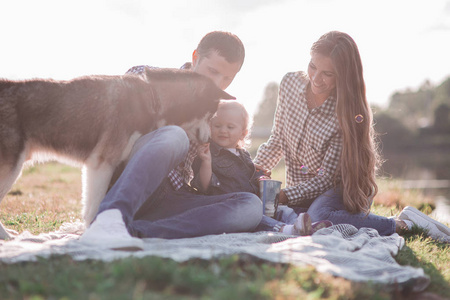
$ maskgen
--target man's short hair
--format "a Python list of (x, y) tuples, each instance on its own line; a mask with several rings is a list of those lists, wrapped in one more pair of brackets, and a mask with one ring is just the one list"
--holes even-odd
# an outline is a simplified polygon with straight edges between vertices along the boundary
[(244, 46), (241, 40), (235, 35), (229, 32), (218, 31), (214, 31), (207, 34), (202, 38), (197, 47), (197, 52), (200, 57), (208, 57), (212, 52), (217, 51), (218, 54), (226, 59), (227, 62), (232, 63), (240, 63), (240, 67), (243, 64), (245, 56), (245, 51)]

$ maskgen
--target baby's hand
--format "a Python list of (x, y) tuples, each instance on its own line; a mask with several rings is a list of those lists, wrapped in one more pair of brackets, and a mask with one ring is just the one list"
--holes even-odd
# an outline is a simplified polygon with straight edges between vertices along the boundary
[(203, 161), (211, 161), (211, 155), (209, 145), (209, 143), (204, 144), (200, 145), (199, 145), (197, 149), (197, 154), (199, 158)]

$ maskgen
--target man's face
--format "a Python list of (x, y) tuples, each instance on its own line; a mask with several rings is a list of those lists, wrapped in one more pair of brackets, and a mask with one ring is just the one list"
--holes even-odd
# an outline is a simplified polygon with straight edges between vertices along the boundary
[(210, 53), (208, 57), (204, 56), (199, 56), (196, 50), (193, 54), (192, 65), (192, 69), (193, 71), (208, 77), (213, 80), (216, 85), (223, 90), (224, 90), (229, 86), (240, 69), (241, 65), (240, 63), (229, 63), (225, 58), (221, 56), (215, 51)]

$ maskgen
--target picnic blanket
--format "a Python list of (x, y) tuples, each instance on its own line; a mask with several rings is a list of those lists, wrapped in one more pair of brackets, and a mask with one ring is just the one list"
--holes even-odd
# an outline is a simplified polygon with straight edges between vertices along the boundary
[(423, 291), (431, 281), (422, 269), (409, 266), (401, 266), (393, 258), (404, 245), (404, 239), (397, 234), (381, 237), (376, 230), (367, 228), (357, 229), (351, 225), (345, 224), (322, 229), (311, 236), (298, 237), (272, 232), (242, 233), (212, 235), (192, 238), (174, 239), (149, 238), (145, 239), (145, 249), (141, 251), (131, 252), (102, 249), (87, 246), (77, 241), (84, 228), (82, 222), (64, 223), (58, 231), (44, 234), (35, 235), (25, 232), (10, 241), (0, 241), (0, 261), (7, 263), (14, 263), (28, 261), (35, 261), (39, 257), (48, 258), (55, 255), (69, 255), (75, 260), (83, 260), (90, 259), (106, 261), (111, 261), (127, 257), (136, 257), (155, 256), (168, 258), (181, 262), (191, 259), (203, 259), (208, 260), (236, 254), (241, 255), (246, 255), (270, 262), (281, 263), (287, 263), (299, 266), (312, 265), (319, 271), (342, 277), (357, 282), (371, 282), (398, 289), (408, 288), (414, 291)]

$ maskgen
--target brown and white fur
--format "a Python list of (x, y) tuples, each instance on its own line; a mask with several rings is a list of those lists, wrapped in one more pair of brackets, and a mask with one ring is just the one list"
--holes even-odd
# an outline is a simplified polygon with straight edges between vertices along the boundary
[[(203, 143), (209, 139), (210, 134), (208, 122), (216, 110), (220, 99), (234, 99), (216, 86), (209, 78), (190, 71), (167, 69), (147, 69), (144, 76), (133, 75), (111, 76), (86, 76), (67, 81), (46, 80), (38, 79), (22, 81), (0, 80), (0, 202), (8, 192), (21, 173), (24, 165), (52, 160), (83, 167), (83, 189), (82, 193), (83, 215), (86, 224), (90, 223), (95, 216), (101, 201), (105, 195), (114, 170), (122, 162), (127, 160), (134, 143), (140, 136), (166, 125), (178, 125), (184, 129), (190, 139)], [(6, 239), (10, 237), (0, 222), (0, 238)]]

